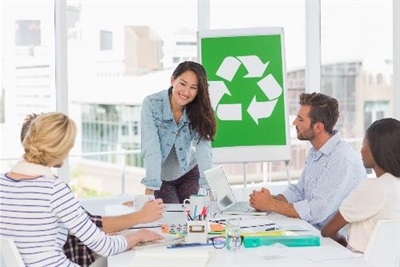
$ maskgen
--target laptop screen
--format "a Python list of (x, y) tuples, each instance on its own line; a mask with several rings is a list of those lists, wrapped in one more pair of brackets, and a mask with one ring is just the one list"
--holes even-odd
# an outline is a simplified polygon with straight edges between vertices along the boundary
[(208, 183), (213, 194), (217, 197), (218, 203), (219, 208), (222, 210), (232, 204), (237, 202), (232, 190), (230, 186), (224, 170), (222, 166), (217, 167), (204, 171), (205, 176)]

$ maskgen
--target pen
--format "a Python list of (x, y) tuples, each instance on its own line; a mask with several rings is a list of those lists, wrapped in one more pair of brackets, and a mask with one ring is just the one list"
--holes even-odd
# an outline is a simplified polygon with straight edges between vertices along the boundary
[(274, 230), (278, 229), (274, 226), (272, 226), (265, 229), (265, 231), (268, 231)]
[(179, 212), (179, 213), (184, 211), (182, 210), (170, 210), (165, 212), (170, 213), (175, 213)]
[(162, 226), (160, 225), (153, 225), (149, 226), (134, 226), (127, 229), (137, 229), (152, 228), (158, 228)]
[(187, 213), (186, 211), (186, 214), (189, 220), (192, 221), (193, 221), (193, 219), (188, 211)]
[(265, 223), (267, 224), (256, 225), (248, 226), (244, 226), (240, 228), (250, 228), (259, 227), (270, 226), (266, 228), (269, 229), (272, 227), (275, 229), (275, 223)]
[(211, 245), (212, 247), (212, 243), (187, 243), (189, 244), (183, 243), (179, 243), (181, 244), (173, 244), (169, 246), (166, 247), (169, 249), (179, 248), (190, 247), (205, 246), (209, 246)]

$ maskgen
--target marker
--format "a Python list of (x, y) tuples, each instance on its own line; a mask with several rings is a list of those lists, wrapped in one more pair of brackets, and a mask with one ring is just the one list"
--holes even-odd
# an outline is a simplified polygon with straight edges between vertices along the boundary
[(193, 215), (193, 219), (196, 220), (197, 206), (196, 204), (195, 206)]
[(205, 246), (209, 246), (214, 244), (210, 243), (187, 243), (189, 244), (183, 243), (179, 243), (181, 244), (173, 244), (169, 246), (167, 246), (168, 249), (181, 248), (190, 247)]
[(210, 222), (220, 223), (221, 224), (225, 224), (226, 223), (226, 219), (212, 219), (214, 220), (210, 220)]

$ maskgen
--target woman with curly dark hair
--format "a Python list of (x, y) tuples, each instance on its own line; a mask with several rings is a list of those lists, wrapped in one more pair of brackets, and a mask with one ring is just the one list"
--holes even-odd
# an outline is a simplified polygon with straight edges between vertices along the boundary
[(143, 100), (141, 119), (141, 150), (145, 161), (146, 175), (141, 182), (146, 186), (145, 194), (154, 194), (156, 198), (162, 198), (165, 203), (181, 203), (192, 194), (197, 194), (200, 187), (207, 189), (208, 185), (203, 175), (204, 170), (212, 168), (212, 152), (211, 143), (216, 132), (216, 123), (209, 96), (207, 78), (205, 69), (197, 62), (187, 61), (179, 64), (172, 74), (170, 88), (148, 96)]
[[(321, 230), (322, 236), (332, 238), (343, 245), (353, 250), (364, 253), (374, 228), (378, 221), (383, 220), (395, 220), (400, 218), (400, 121), (393, 118), (385, 118), (375, 121), (367, 130), (362, 145), (361, 152), (363, 163), (366, 168), (372, 168), (378, 178), (367, 179), (361, 182), (342, 203), (339, 210)], [(339, 230), (349, 224), (348, 237), (342, 235)]]

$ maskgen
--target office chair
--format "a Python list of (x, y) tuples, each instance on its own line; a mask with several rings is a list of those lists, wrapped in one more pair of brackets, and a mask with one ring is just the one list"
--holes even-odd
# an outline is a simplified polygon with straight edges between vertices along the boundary
[(364, 254), (364, 258), (375, 266), (399, 267), (400, 261), (400, 220), (380, 220), (376, 225), (373, 231)]
[(0, 244), (1, 250), (1, 255), (0, 266), (9, 267), (23, 267), (25, 266), (22, 259), (20, 254), (13, 240), (9, 238), (1, 237), (0, 236), (1, 246)]

